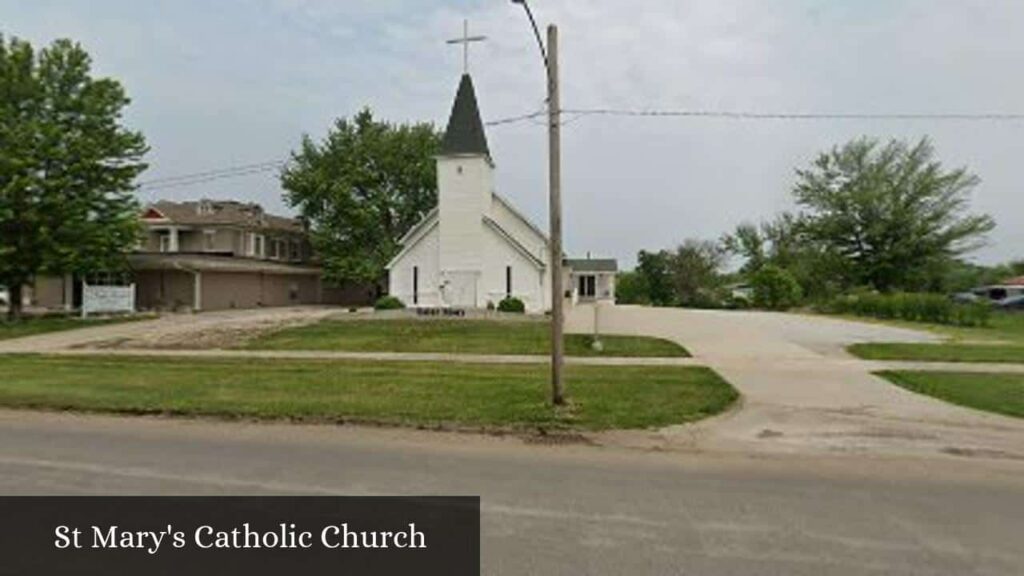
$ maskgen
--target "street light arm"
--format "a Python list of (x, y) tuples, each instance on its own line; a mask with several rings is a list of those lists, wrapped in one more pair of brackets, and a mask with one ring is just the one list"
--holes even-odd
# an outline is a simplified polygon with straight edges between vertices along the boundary
[(549, 67), (546, 49), (538, 26), (527, 0), (511, 0), (515, 4), (521, 4), (524, 8), (530, 21), (540, 51), (546, 68)]

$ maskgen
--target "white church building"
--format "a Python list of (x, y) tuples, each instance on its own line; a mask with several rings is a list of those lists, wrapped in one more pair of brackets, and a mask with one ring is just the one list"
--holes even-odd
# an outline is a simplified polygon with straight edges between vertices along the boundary
[[(551, 264), (548, 238), (506, 199), (497, 194), (494, 185), (494, 163), (491, 157), (471, 77), (466, 73), (461, 80), (437, 162), (439, 204), (402, 238), (400, 251), (388, 265), (390, 295), (398, 297), (408, 306), (419, 308), (485, 308), (511, 296), (522, 300), (529, 312), (543, 312), (551, 308)], [(564, 260), (566, 298), (570, 303), (599, 300), (615, 301), (616, 260), (588, 259)]]

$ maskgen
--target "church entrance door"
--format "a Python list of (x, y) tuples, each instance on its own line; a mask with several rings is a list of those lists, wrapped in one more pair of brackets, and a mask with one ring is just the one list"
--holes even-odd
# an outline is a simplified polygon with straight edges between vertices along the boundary
[(477, 306), (477, 288), (478, 274), (475, 272), (449, 272), (446, 274), (447, 284), (445, 291), (445, 299), (447, 304), (452, 307), (469, 308), (473, 308)]

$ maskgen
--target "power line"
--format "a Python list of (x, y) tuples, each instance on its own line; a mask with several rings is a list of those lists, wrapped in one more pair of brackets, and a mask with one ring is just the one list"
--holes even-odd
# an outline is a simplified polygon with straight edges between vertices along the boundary
[[(804, 121), (835, 120), (880, 120), (1002, 122), (1015, 122), (1024, 121), (1024, 114), (1008, 113), (781, 113), (738, 111), (646, 109), (581, 108), (561, 110), (563, 114), (576, 116), (561, 123), (567, 125), (587, 117), (602, 116), (606, 117), (659, 118), (701, 118), (735, 120), (760, 120), (777, 121), (781, 120)], [(287, 160), (270, 160), (264, 162), (226, 167), (206, 171), (160, 178), (140, 183), (138, 188), (149, 191), (200, 185), (222, 180), (266, 173), (279, 169), (287, 164)], [(546, 122), (536, 121), (548, 113), (544, 108), (534, 112), (485, 122), (486, 126), (493, 127), (528, 122), (532, 124), (547, 126)]]
[(595, 108), (593, 109), (564, 109), (563, 113), (584, 116), (653, 117), (713, 118), (744, 120), (928, 120), (951, 121), (1024, 121), (1024, 114), (1002, 113), (770, 113), (739, 111), (683, 110), (627, 109)]
[(208, 183), (222, 180), (247, 176), (260, 174), (277, 170), (284, 164), (282, 163), (273, 164), (241, 170), (224, 171), (219, 173), (207, 173), (203, 176), (193, 175), (176, 177), (171, 181), (163, 181), (159, 182), (155, 181), (145, 184), (139, 186), (140, 190), (149, 191), (185, 187)]
[[(278, 169), (287, 164), (287, 160), (270, 160), (264, 162), (233, 166), (200, 172), (177, 175), (141, 182), (138, 186), (140, 190), (151, 191), (186, 187), (205, 184), (222, 180), (265, 173)], [(546, 110), (540, 110), (530, 113), (486, 122), (486, 126), (497, 126), (532, 120), (546, 114)]]
[(266, 171), (281, 167), (286, 162), (282, 160), (274, 160), (265, 162), (227, 167), (206, 171), (166, 177), (143, 182), (138, 185), (144, 188), (158, 188), (167, 185), (188, 183), (194, 180), (204, 180), (210, 178), (216, 178), (233, 175), (244, 175)]
[(532, 120), (533, 119), (547, 114), (547, 110), (539, 110), (535, 112), (492, 121), (485, 122), (485, 126), (498, 126)]

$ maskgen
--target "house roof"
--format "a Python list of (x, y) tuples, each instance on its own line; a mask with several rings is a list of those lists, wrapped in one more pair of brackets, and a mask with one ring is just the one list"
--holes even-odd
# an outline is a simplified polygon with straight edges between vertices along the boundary
[(143, 220), (165, 220), (175, 224), (202, 226), (228, 225), (249, 228), (258, 228), (288, 232), (303, 232), (303, 224), (297, 219), (266, 214), (259, 204), (227, 200), (210, 200), (205, 199), (197, 201), (175, 202), (161, 200), (146, 207), (143, 213)]
[(441, 154), (447, 156), (468, 154), (490, 156), (489, 149), (483, 123), (481, 118), (472, 80), (469, 74), (463, 74), (452, 110), (446, 132), (442, 141)]
[(1019, 276), (1021, 277), (1012, 278), (1005, 281), (1004, 284), (1010, 286), (1024, 286), (1024, 276)]
[(577, 272), (618, 272), (618, 267), (617, 260), (613, 259), (591, 259), (565, 259), (565, 265)]

